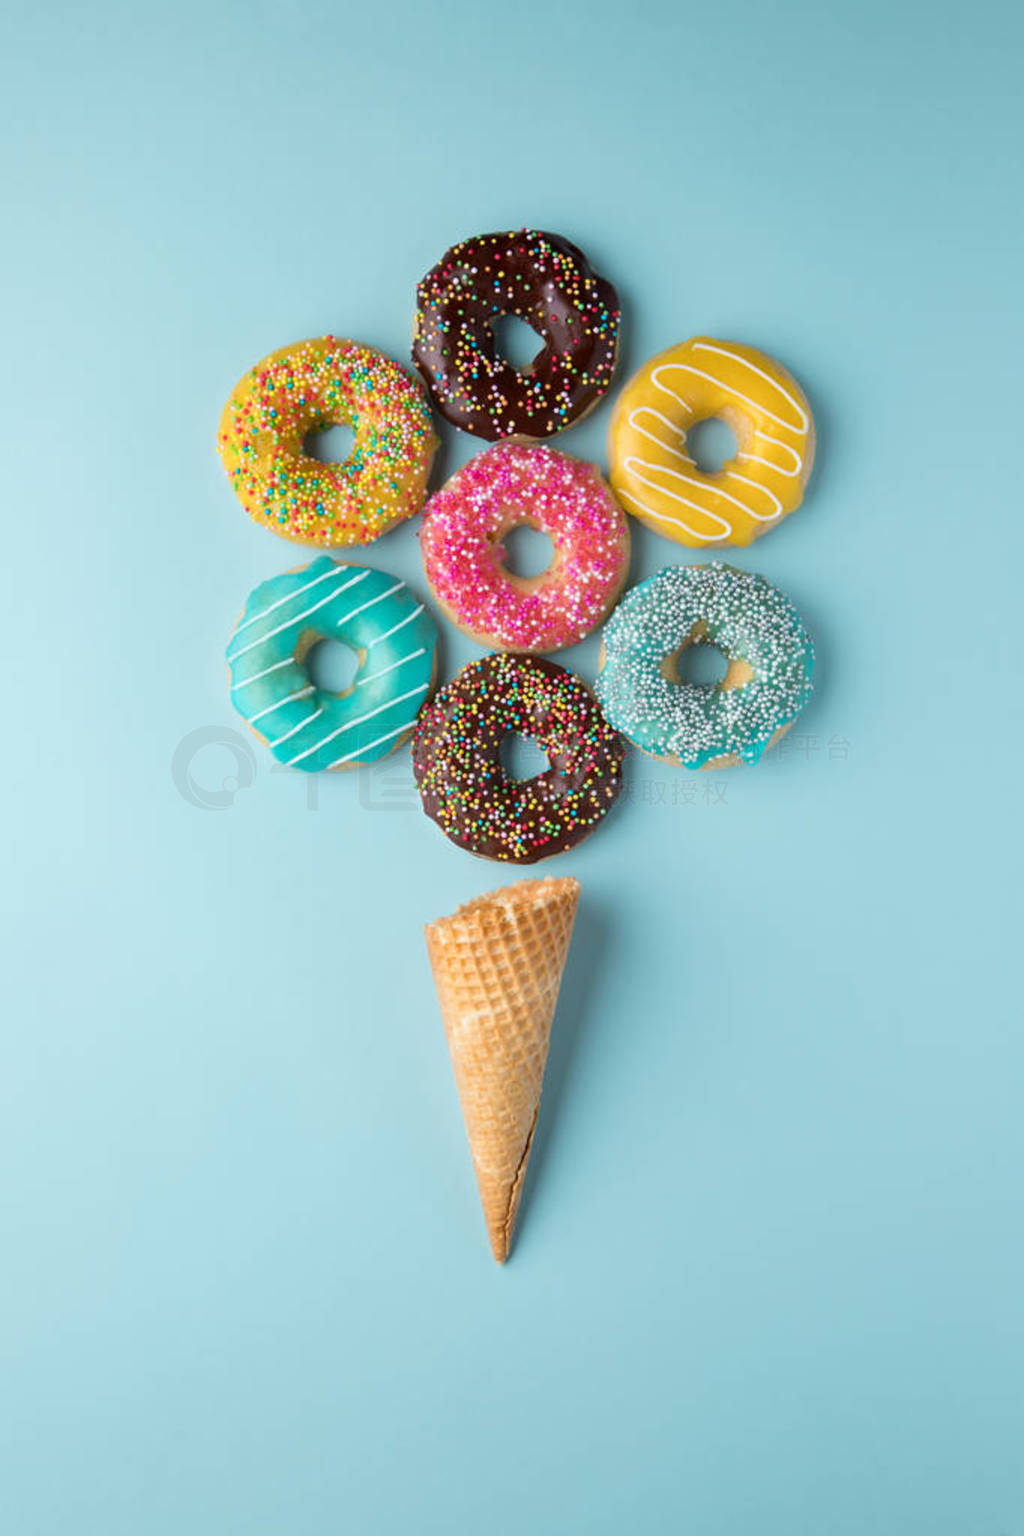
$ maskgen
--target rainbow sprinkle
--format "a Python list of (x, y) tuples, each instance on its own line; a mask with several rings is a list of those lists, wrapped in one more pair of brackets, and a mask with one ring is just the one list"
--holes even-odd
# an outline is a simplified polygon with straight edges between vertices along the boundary
[[(219, 450), (235, 491), (251, 516), (285, 538), (326, 547), (366, 544), (421, 508), (437, 440), (428, 406), (418, 386), (399, 365), (381, 353), (351, 341), (329, 336), (288, 346), (264, 359), (237, 384), (223, 412), (219, 435)], [(349, 424), (355, 432), (354, 450), (343, 463), (323, 463), (304, 452), (305, 436), (337, 424)]]
[[(592, 270), (583, 252), (561, 236), (524, 229), (477, 236), (453, 245), (420, 283), (412, 356), (440, 412), (457, 427), (493, 441), (516, 434), (536, 439), (552, 435), (581, 418), (608, 389), (616, 362), (620, 313), (615, 288)], [(493, 323), (506, 314), (517, 316), (535, 329), (545, 345), (529, 369), (521, 371), (496, 353)]]
[[(552, 662), (536, 657), (495, 654), (466, 665), (422, 712), (413, 738), (413, 766), (425, 811), (454, 843), (476, 854), (500, 861), (527, 864), (566, 851), (587, 836), (610, 809), (622, 787), (623, 742), (607, 724), (594, 697), (577, 676)], [(549, 756), (550, 769), (526, 781), (511, 779), (502, 768), (500, 753), (502, 740), (514, 732), (533, 739)]]

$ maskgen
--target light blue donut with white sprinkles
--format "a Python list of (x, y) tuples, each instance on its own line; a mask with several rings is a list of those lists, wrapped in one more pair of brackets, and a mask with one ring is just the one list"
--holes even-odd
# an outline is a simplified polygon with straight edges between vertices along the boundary
[[(227, 648), (232, 703), (282, 764), (307, 772), (351, 768), (381, 759), (396, 748), (411, 731), (435, 681), (438, 632), (432, 617), (403, 581), (383, 571), (340, 563), (324, 555), (303, 568), (274, 577), (253, 589)], [(313, 645), (326, 638), (339, 640), (356, 652), (360, 663), (353, 684), (341, 694), (315, 687), (304, 662)]]
[[(801, 618), (789, 598), (761, 576), (717, 562), (698, 565), (668, 567), (628, 592), (603, 630), (603, 663), (594, 687), (608, 721), (644, 753), (694, 769), (723, 766), (736, 759), (753, 764), (799, 714), (813, 691), (814, 647)], [(709, 644), (724, 655), (731, 666), (722, 682), (707, 685), (679, 681), (673, 666), (680, 650), (693, 643)]]

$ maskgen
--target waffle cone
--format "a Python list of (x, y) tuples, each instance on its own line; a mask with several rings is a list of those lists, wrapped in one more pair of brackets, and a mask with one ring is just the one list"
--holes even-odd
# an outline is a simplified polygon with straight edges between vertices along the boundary
[(426, 927), (426, 939), (492, 1251), (499, 1264), (507, 1259), (536, 1124), (551, 1027), (578, 902), (579, 884), (574, 878), (525, 880), (480, 897)]

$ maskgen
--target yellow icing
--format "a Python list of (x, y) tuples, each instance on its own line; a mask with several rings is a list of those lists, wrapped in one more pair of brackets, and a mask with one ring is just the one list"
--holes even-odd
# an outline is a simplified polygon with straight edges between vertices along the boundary
[[(219, 451), (236, 493), (252, 517), (287, 539), (326, 546), (368, 544), (397, 522), (421, 510), (437, 438), (423, 390), (398, 364), (380, 352), (350, 340), (328, 336), (283, 347), (262, 360), (238, 382), (223, 411), (219, 434)], [(342, 463), (322, 463), (305, 452), (306, 435), (339, 423), (351, 424), (355, 438), (352, 454)]]
[[(626, 510), (664, 536), (692, 547), (746, 546), (799, 506), (814, 458), (814, 428), (808, 401), (794, 379), (775, 361), (751, 347), (698, 336), (649, 358), (618, 397), (609, 430), (610, 482)], [(716, 473), (703, 473), (686, 450), (686, 435), (698, 422), (712, 418), (724, 419), (735, 433), (739, 451)]]

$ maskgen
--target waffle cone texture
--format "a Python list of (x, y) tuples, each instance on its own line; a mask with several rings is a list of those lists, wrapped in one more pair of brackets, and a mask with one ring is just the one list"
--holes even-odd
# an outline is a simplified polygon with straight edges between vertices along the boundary
[(508, 1256), (537, 1119), (551, 1028), (578, 904), (579, 884), (574, 878), (564, 877), (521, 881), (480, 897), (426, 927), (426, 940), (492, 1251), (499, 1264)]

